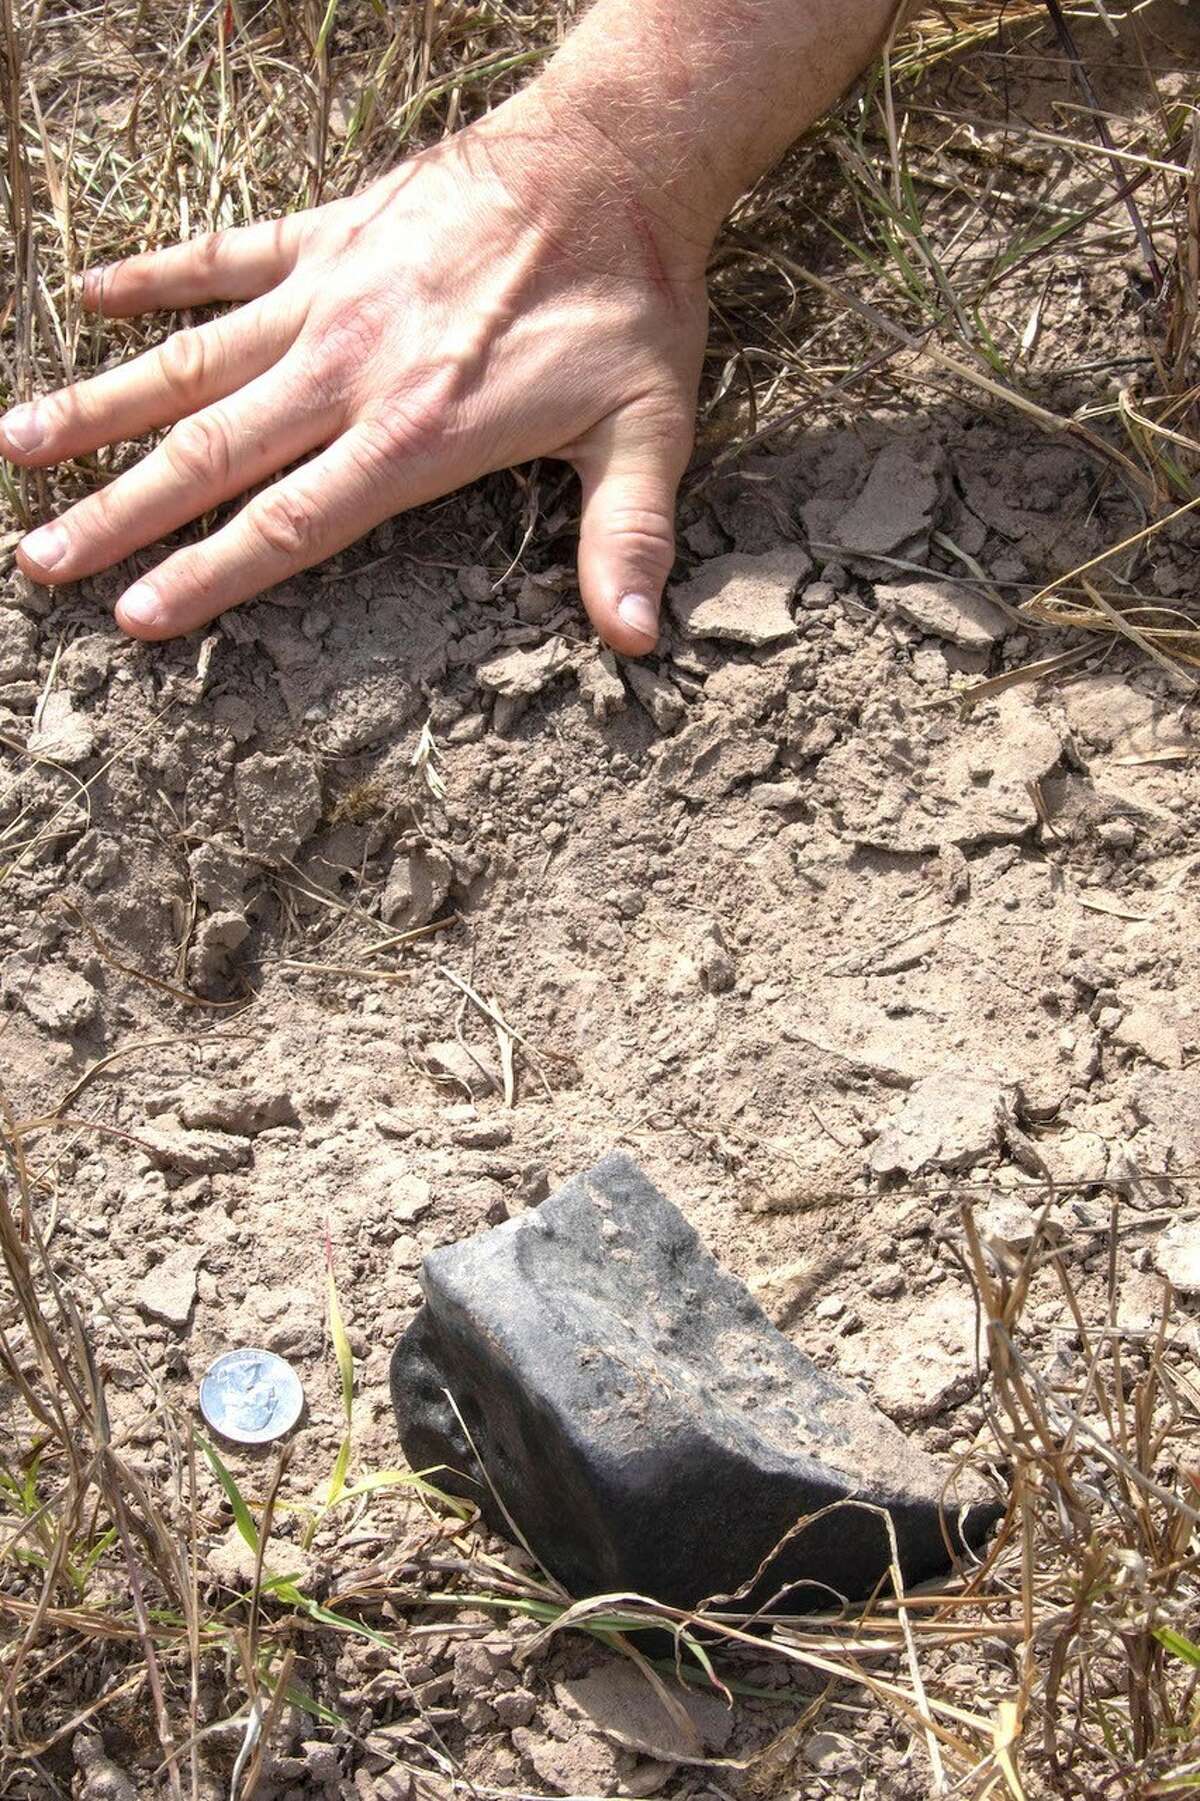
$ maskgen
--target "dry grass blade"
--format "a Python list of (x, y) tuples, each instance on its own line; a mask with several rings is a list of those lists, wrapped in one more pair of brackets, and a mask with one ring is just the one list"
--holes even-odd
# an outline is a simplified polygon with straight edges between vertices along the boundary
[[(142, 1055), (160, 1049), (192, 1046), (194, 1042), (190, 1037), (177, 1035), (121, 1047), (89, 1066), (78, 1079), (48, 1111), (45, 1117), (50, 1118), (65, 1112), (92, 1083), (118, 1062), (130, 1056)], [(250, 1034), (219, 1034), (220, 1038), (237, 1039)], [(207, 1041), (212, 1043), (217, 1035)]]
[[(1047, 583), (1021, 604), (1020, 612), (1050, 623), (1121, 633), (1129, 637), (1158, 662), (1171, 664), (1173, 676), (1192, 683), (1171, 659), (1200, 666), (1200, 625), (1192, 625), (1186, 616), (1172, 616), (1172, 610), (1165, 603), (1153, 609), (1153, 616), (1163, 621), (1162, 626), (1149, 622), (1141, 626), (1132, 623), (1127, 609), (1119, 609), (1099, 595), (1094, 586), (1084, 580), (1092, 571), (1127, 551), (1135, 551), (1162, 531), (1200, 508), (1200, 496), (1196, 496), (1157, 520), (1073, 568), (1059, 581)], [(1091, 608), (1058, 599), (1058, 591), (1079, 583), (1092, 602)]]
[[(1121, 186), (1122, 172), (1119, 156), (1100, 105), (1059, 0), (1046, 0), (1047, 7), (1093, 118), (1097, 135), (1112, 164), (1117, 186)], [(1130, 195), (1125, 203), (1139, 248), (1156, 291), (1162, 287), (1163, 279), (1153, 245), (1136, 202)]]
[(135, 967), (117, 958), (91, 923), (74, 903), (61, 896), (57, 899), (57, 906), (71, 918), (87, 936), (97, 952), (108, 964), (122, 974), (155, 990), (184, 1005), (224, 1012), (245, 1009), (246, 1000), (218, 1001), (191, 993)]
[[(467, 981), (445, 966), (439, 966), (439, 973), (462, 993), (492, 1025), (497, 1035), (499, 1053), (501, 1060), (506, 1105), (511, 1107), (515, 1100), (515, 1080), (513, 1054), (513, 1046), (519, 1044), (528, 1056), (548, 1098), (553, 1098), (553, 1092), (543, 1071), (538, 1053), (534, 1051), (528, 1040), (507, 1021), (496, 1002), (485, 999)], [(546, 1054), (564, 1063), (570, 1062), (568, 1058), (557, 1058), (555, 1052)]]
[(1038, 682), (1052, 675), (1062, 673), (1086, 660), (1092, 653), (1091, 645), (1083, 645), (1033, 662), (993, 677), (985, 678), (965, 689), (959, 697), (959, 704), (964, 712), (983, 701), (1012, 687), (1031, 682)]
[[(1040, 1237), (1012, 1273), (990, 1266), (969, 1212), (964, 1220), (971, 1263), (988, 1314), (992, 1364), (991, 1427), (1014, 1472), (1014, 1501), (1025, 1524), (1020, 1541), (1020, 1584), (1026, 1618), (1024, 1690), (1028, 1712), (1040, 1722), (1043, 1753), (1052, 1778), (1085, 1746), (1092, 1768), (1107, 1763), (1108, 1780), (1137, 1781), (1145, 1793), (1178, 1755), (1175, 1720), (1187, 1717), (1188, 1666), (1159, 1654), (1157, 1632), (1195, 1614), (1200, 1563), (1185, 1455), (1171, 1459), (1168, 1446), (1186, 1447), (1195, 1429), (1198, 1396), (1172, 1357), (1170, 1299), (1165, 1287), (1159, 1328), (1139, 1350), (1126, 1344), (1110, 1319), (1089, 1325), (1065, 1266)], [(1031, 1282), (1039, 1267), (1052, 1271), (1069, 1315), (1075, 1322), (1080, 1348), (1072, 1385), (1048, 1381), (1022, 1347), (1021, 1324)], [(1164, 1459), (1177, 1463), (1172, 1481), (1159, 1480)]]
[[(1110, 622), (1116, 631), (1127, 638), (1164, 669), (1173, 684), (1193, 693), (1200, 684), (1157, 646), (1150, 631), (1139, 628), (1128, 613), (1120, 612), (1087, 578), (1081, 578), (1083, 587), (1093, 603)], [(1177, 656), (1184, 656), (1200, 665), (1200, 628), (1194, 631), (1184, 632), (1170, 630), (1165, 633), (1158, 631), (1153, 635), (1169, 637), (1175, 648)]]

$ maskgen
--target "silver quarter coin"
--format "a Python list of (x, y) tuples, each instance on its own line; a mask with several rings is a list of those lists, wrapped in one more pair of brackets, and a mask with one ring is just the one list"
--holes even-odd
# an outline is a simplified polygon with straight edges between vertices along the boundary
[(282, 1436), (296, 1424), (303, 1406), (303, 1393), (299, 1379), (289, 1363), (270, 1351), (242, 1347), (222, 1354), (210, 1366), (200, 1382), (199, 1398), (202, 1415), (213, 1430), (228, 1440), (249, 1444), (269, 1442)]

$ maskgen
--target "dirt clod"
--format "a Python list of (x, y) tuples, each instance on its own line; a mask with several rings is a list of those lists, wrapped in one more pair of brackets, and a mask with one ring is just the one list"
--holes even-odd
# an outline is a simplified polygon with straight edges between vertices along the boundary
[(981, 1238), (992, 1245), (1017, 1252), (1023, 1252), (1032, 1244), (1037, 1226), (1037, 1215), (1024, 1201), (1015, 1196), (1004, 1196), (987, 1203), (975, 1212), (975, 1222)]
[(250, 1160), (251, 1148), (247, 1139), (225, 1131), (209, 1130), (186, 1130), (168, 1114), (159, 1125), (143, 1127), (138, 1134), (138, 1144), (146, 1150), (156, 1168), (191, 1177), (232, 1171), (240, 1168)]
[(63, 680), (72, 693), (79, 695), (94, 694), (103, 687), (109, 677), (114, 646), (114, 636), (101, 633), (86, 633), (71, 641), (64, 649), (59, 666)]
[(776, 760), (776, 748), (768, 739), (749, 736), (729, 721), (711, 713), (690, 723), (670, 741), (657, 765), (657, 776), (666, 790), (697, 803), (716, 801), (742, 784), (765, 776)]
[(827, 535), (848, 553), (861, 555), (892, 554), (915, 546), (930, 526), (942, 490), (937, 459), (919, 445), (896, 442), (883, 449), (873, 463), (865, 485), (847, 510), (834, 501), (817, 501), (806, 512), (806, 521), (814, 536)]
[(821, 762), (820, 777), (846, 828), (859, 843), (910, 854), (938, 850), (947, 843), (962, 848), (982, 843), (1020, 840), (1040, 822), (1033, 793), (1062, 757), (1062, 740), (1049, 715), (1018, 690), (1000, 695), (990, 707), (977, 709), (963, 734), (949, 734), (913, 719), (917, 731), (930, 731), (924, 744), (900, 733), (901, 742), (887, 745), (874, 729), (843, 741)]
[(623, 1746), (660, 1759), (694, 1758), (705, 1752), (720, 1752), (728, 1742), (734, 1722), (730, 1709), (716, 1697), (671, 1683), (668, 1693), (674, 1705), (671, 1709), (638, 1669), (625, 1660), (610, 1660), (563, 1685), (566, 1697), (604, 1734)]
[(13, 608), (0, 608), (0, 683), (9, 683), (29, 679), (37, 672), (37, 633), (34, 624)]
[(244, 914), (238, 910), (213, 912), (197, 926), (193, 943), (189, 950), (188, 969), (190, 979), (200, 992), (206, 992), (229, 975), (232, 955), (243, 945), (250, 934), (250, 926)]
[(671, 611), (685, 637), (695, 640), (719, 639), (760, 648), (795, 636), (791, 602), (798, 587), (812, 569), (812, 560), (804, 550), (794, 546), (783, 546), (757, 555), (735, 553), (704, 562), (690, 580), (671, 589), (668, 599)]
[(272, 1128), (297, 1124), (299, 1118), (293, 1097), (285, 1088), (251, 1082), (244, 1086), (224, 1087), (213, 1084), (191, 1086), (181, 1100), (178, 1111), (181, 1123), (188, 1128), (213, 1131), (243, 1137), (252, 1137)]
[(402, 930), (415, 929), (432, 919), (446, 899), (453, 876), (452, 866), (444, 853), (431, 845), (398, 853), (390, 871), (381, 897), (380, 910), (385, 922)]
[(202, 1252), (194, 1246), (180, 1246), (152, 1268), (139, 1282), (135, 1295), (136, 1306), (147, 1316), (176, 1328), (186, 1328), (196, 1296), (198, 1272)]
[(1177, 1292), (1187, 1295), (1200, 1294), (1200, 1220), (1191, 1219), (1174, 1224), (1158, 1236), (1154, 1242), (1153, 1253), (1155, 1266)]
[(883, 1126), (869, 1153), (870, 1168), (878, 1177), (912, 1176), (925, 1167), (965, 1172), (1001, 1147), (1006, 1126), (1013, 1116), (1014, 1093), (992, 1079), (948, 1068), (922, 1080)]
[(96, 749), (96, 735), (90, 720), (75, 708), (71, 694), (60, 688), (47, 694), (35, 717), (34, 726), (27, 741), (28, 754), (72, 769), (92, 757)]
[(580, 693), (588, 704), (594, 719), (599, 723), (603, 723), (627, 706), (628, 696), (612, 652), (602, 650), (583, 657), (578, 667), (577, 676)]
[(503, 698), (511, 700), (526, 700), (534, 697), (567, 670), (570, 660), (566, 646), (561, 639), (553, 638), (532, 649), (512, 649), (480, 665), (476, 672), (480, 684)]
[(1113, 1030), (1114, 1039), (1166, 1069), (1181, 1069), (1184, 1061), (1182, 1036), (1177, 1025), (1167, 1014), (1146, 1006), (1136, 1006), (1121, 1015)]
[(457, 1040), (442, 1040), (427, 1045), (421, 1055), (424, 1066), (434, 1080), (475, 1100), (499, 1089), (500, 1084), (497, 1072), (489, 1053), (470, 1050)]
[(102, 1740), (98, 1734), (81, 1731), (74, 1736), (73, 1747), (74, 1761), (82, 1779), (79, 1801), (138, 1801), (137, 1790), (132, 1780), (106, 1754)]
[(78, 971), (57, 963), (37, 965), (20, 955), (8, 959), (3, 971), (3, 990), (6, 1000), (20, 1007), (39, 1025), (53, 1034), (71, 1035), (87, 1028), (95, 1020), (101, 1000), (96, 990)]
[(686, 705), (678, 689), (662, 672), (636, 662), (629, 662), (624, 673), (636, 698), (661, 732), (670, 733), (680, 723), (686, 712)]
[(839, 1361), (842, 1372), (866, 1377), (876, 1403), (901, 1424), (911, 1425), (939, 1414), (948, 1406), (974, 1392), (987, 1352), (976, 1344), (977, 1316), (973, 1298), (967, 1290), (944, 1285), (922, 1302), (903, 1306), (903, 1331), (896, 1330), (889, 1342), (869, 1341), (860, 1337), (847, 1339)]
[(930, 635), (973, 650), (988, 651), (1008, 629), (1008, 621), (999, 609), (960, 583), (929, 581), (877, 584), (874, 591), (877, 602), (885, 612), (895, 613)]
[(245, 849), (271, 866), (291, 861), (313, 831), (321, 815), (322, 797), (320, 776), (315, 759), (297, 750), (286, 755), (253, 754), (238, 765), (235, 775), (237, 814)]

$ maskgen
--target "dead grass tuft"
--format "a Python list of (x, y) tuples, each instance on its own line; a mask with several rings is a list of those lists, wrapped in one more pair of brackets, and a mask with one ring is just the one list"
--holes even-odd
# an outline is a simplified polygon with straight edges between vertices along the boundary
[[(1029, 6), (943, 8), (917, 22), (850, 103), (813, 133), (788, 164), (786, 183), (771, 177), (740, 208), (713, 270), (721, 375), (709, 394), (708, 463), (721, 470), (757, 446), (783, 445), (786, 427), (850, 422), (861, 405), (1010, 414), (1052, 437), (1074, 442), (1096, 462), (1097, 503), (1131, 509), (1142, 530), (1120, 532), (1097, 563), (1096, 594), (1075, 586), (1080, 570), (1049, 567), (1029, 586), (1026, 612), (1032, 623), (1126, 637), (1144, 653), (1176, 665), (1195, 662), (1200, 622), (1190, 583), (1144, 595), (1152, 553), (1171, 546), (1192, 557), (1198, 540), (1191, 514), (1200, 467), (1200, 147), (1200, 73), (1179, 68), (1154, 16), (1138, 6), (1120, 15), (1127, 66), (1122, 107), (1098, 100), (1085, 53), (1118, 27), (1110, 9), (1076, 8), (1067, 19), (1038, 0)], [(1048, 94), (1030, 70), (1056, 46), (1056, 16), (1070, 50), (1059, 47), (1060, 83)]]

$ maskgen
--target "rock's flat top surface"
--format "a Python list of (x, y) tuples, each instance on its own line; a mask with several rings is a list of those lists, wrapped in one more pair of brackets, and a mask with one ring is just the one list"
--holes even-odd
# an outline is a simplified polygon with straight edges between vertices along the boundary
[[(819, 1371), (773, 1327), (743, 1286), (717, 1265), (680, 1213), (656, 1191), (628, 1157), (615, 1153), (565, 1184), (551, 1200), (487, 1233), (428, 1254), (423, 1271), (427, 1305), (401, 1341), (393, 1358), (393, 1395), (407, 1456), (416, 1469), (444, 1463), (469, 1472), (474, 1460), (443, 1391), (450, 1390), (504, 1505), (547, 1566), (576, 1594), (631, 1588), (685, 1605), (747, 1582), (800, 1516), (849, 1497), (891, 1510), (909, 1578), (932, 1573), (944, 1564), (937, 1507), (947, 1475), (851, 1387)], [(794, 1540), (772, 1571), (772, 1589), (784, 1578), (829, 1584), (840, 1593), (865, 1594), (887, 1569), (887, 1539), (878, 1515), (855, 1506), (828, 1516)], [(500, 1530), (509, 1530), (484, 1490), (467, 1485)], [(799, 1604), (818, 1605), (823, 1587)]]

